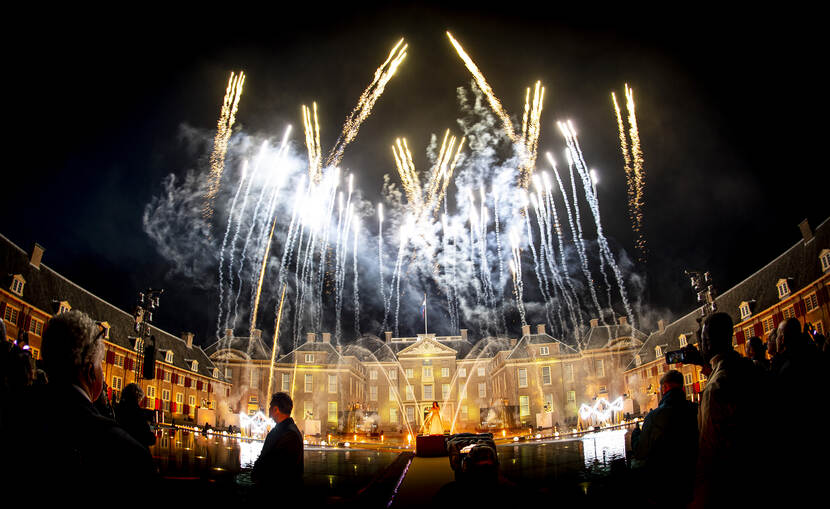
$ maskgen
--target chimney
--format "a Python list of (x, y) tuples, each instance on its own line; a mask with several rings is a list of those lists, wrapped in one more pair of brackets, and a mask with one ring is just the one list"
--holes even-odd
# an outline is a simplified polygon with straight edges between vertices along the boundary
[(306, 335), (307, 339), (306, 342), (309, 343), (314, 343), (316, 340), (316, 333), (312, 333), (307, 333)]
[(392, 333), (391, 331), (387, 331), (383, 334), (385, 334), (385, 337), (386, 343), (391, 343), (392, 337)]
[(813, 232), (811, 228), (807, 219), (804, 219), (799, 225), (801, 232), (805, 242), (810, 242), (813, 238)]
[(251, 332), (251, 338), (253, 339), (260, 340), (262, 335), (262, 331), (259, 329), (252, 329)]
[(659, 319), (661, 320), (658, 320), (658, 331), (662, 333), (663, 332), (665, 332), (665, 322), (663, 319)]
[(590, 320), (590, 326), (591, 328), (595, 328), (598, 327), (599, 318), (595, 318)]
[(331, 342), (331, 333), (325, 332), (323, 333), (322, 334), (322, 339), (323, 343), (327, 343), (330, 344)]
[(526, 325), (522, 326), (522, 337), (530, 335), (530, 327), (529, 325)]
[(546, 334), (546, 328), (545, 324), (538, 324), (537, 327), (537, 334), (543, 335), (541, 334)]
[(467, 341), (468, 335), (467, 337), (468, 331), (467, 329), (460, 329), (460, 333), (462, 340)]
[(233, 339), (233, 329), (225, 329), (225, 336), (226, 340), (229, 340)]
[(33, 247), (32, 252), (30, 259), (30, 264), (35, 268), (39, 270), (43, 254), (45, 250), (43, 247), (36, 243), (35, 243)]
[(182, 339), (186, 344), (187, 348), (190, 349), (193, 347), (193, 342), (194, 334), (190, 332), (183, 332), (182, 335)]
[(627, 317), (625, 316), (620, 316), (618, 319), (620, 325), (627, 325)]

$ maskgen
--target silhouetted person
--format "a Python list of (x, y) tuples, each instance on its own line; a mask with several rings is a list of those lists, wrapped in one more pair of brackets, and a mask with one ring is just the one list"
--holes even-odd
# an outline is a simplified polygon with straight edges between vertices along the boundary
[(147, 447), (152, 446), (156, 442), (156, 437), (151, 428), (150, 423), (153, 418), (153, 411), (141, 408), (140, 404), (144, 397), (144, 393), (140, 387), (134, 383), (130, 383), (123, 389), (121, 399), (115, 411), (117, 422), (138, 442)]
[[(763, 410), (758, 371), (749, 359), (739, 355), (732, 347), (733, 321), (727, 313), (714, 313), (704, 320), (700, 337), (700, 358), (696, 361), (712, 369), (702, 394), (698, 414), (699, 446), (693, 507), (720, 507), (739, 503), (749, 506), (760, 502), (761, 494), (756, 490), (743, 490), (744, 486), (753, 486), (764, 473), (762, 461), (766, 452), (758, 446), (760, 442), (760, 430), (764, 423), (761, 419)], [(695, 352), (695, 347), (686, 347)]]
[(91, 502), (91, 496), (109, 501), (129, 492), (132, 504), (153, 492), (156, 474), (154, 464), (148, 450), (136, 441), (113, 420), (102, 416), (94, 408), (92, 402), (99, 397), (103, 386), (103, 329), (83, 313), (75, 310), (59, 314), (50, 320), (43, 335), (42, 350), (44, 365), (49, 381), (43, 392), (19, 413), (20, 427), (37, 440), (20, 440), (14, 455), (21, 471), (28, 472), (23, 483), (31, 486), (20, 486), (21, 492), (30, 493), (35, 489), (39, 499), (54, 497), (64, 505), (74, 500)]
[(251, 474), (251, 479), (256, 485), (259, 498), (266, 498), (270, 501), (270, 495), (278, 495), (280, 500), (289, 499), (298, 496), (302, 487), (304, 467), (303, 448), (303, 440), (302, 435), (290, 415), (293, 409), (293, 402), (288, 394), (283, 392), (278, 392), (272, 396), (269, 407), (269, 414), (277, 424), (267, 435), (260, 455), (255, 462)]
[(94, 400), (93, 405), (94, 409), (101, 415), (111, 419), (115, 419), (114, 409), (108, 398), (108, 388), (105, 381), (102, 386), (101, 394)]
[(752, 360), (754, 365), (763, 372), (768, 372), (770, 368), (769, 362), (766, 357), (766, 347), (760, 337), (754, 336), (747, 341), (747, 357)]
[(684, 381), (682, 373), (676, 370), (670, 370), (659, 380), (662, 397), (659, 405), (646, 416), (641, 431), (638, 427), (632, 432), (631, 441), (633, 457), (632, 466), (639, 471), (642, 487), (640, 492), (649, 504), (659, 507), (684, 507), (691, 501), (698, 446), (697, 406), (687, 400), (684, 391)]

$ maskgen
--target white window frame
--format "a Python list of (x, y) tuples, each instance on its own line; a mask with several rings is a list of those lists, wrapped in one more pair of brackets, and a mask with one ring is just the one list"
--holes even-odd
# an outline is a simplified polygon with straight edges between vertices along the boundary
[(776, 285), (778, 293), (779, 298), (783, 298), (787, 296), (791, 293), (787, 279), (780, 279)]
[(749, 303), (745, 302), (742, 302), (739, 307), (739, 311), (740, 313), (741, 319), (745, 319), (751, 316), (751, 312), (750, 308)]
[(30, 321), (29, 332), (37, 336), (42, 336), (44, 322), (35, 317), (31, 317)]
[(155, 399), (156, 395), (156, 387), (154, 386), (147, 386), (147, 390), (146, 395), (148, 398), (152, 398)]
[(24, 278), (19, 274), (15, 274), (10, 288), (11, 292), (19, 296), (23, 296), (23, 290), (26, 282)]
[(124, 367), (124, 363), (125, 357), (114, 352), (114, 366), (122, 368)]
[(656, 345), (658, 346), (655, 346), (655, 357), (659, 359), (659, 358), (663, 356), (662, 348), (660, 345)]
[(818, 308), (817, 293), (813, 292), (804, 298), (805, 306), (805, 311), (809, 313)]
[(467, 374), (467, 372), (466, 367), (462, 367), (458, 368), (458, 377), (461, 378), (466, 378)]
[(397, 424), (398, 422), (398, 408), (393, 406), (394, 407), (390, 407), (389, 412), (389, 419), (391, 424)]
[(450, 376), (449, 373), (450, 371), (448, 367), (442, 367), (441, 370), (441, 377), (443, 378), (447, 378)]
[(184, 400), (183, 397), (183, 393), (179, 393), (181, 392), (177, 393), (176, 394), (176, 401), (177, 405), (182, 405)]
[(571, 363), (566, 363), (565, 365), (564, 363), (565, 378), (565, 382), (573, 382), (574, 380), (574, 375), (573, 364)]
[(416, 399), (414, 393), (414, 388), (412, 385), (408, 384), (405, 387), (405, 400), (408, 401), (413, 401)]
[(478, 384), (478, 397), (484, 400), (487, 396), (487, 384), (483, 382)]
[(549, 412), (553, 412), (554, 408), (554, 405), (553, 394), (549, 393), (546, 393), (544, 397), (544, 404), (547, 408)]
[(309, 418), (313, 419), (314, 413), (313, 402), (308, 400), (304, 400), (303, 405), (303, 418)]
[(782, 313), (784, 321), (785, 320), (796, 317), (795, 316), (795, 311), (794, 306), (789, 306), (784, 309)]
[(21, 309), (11, 305), (7, 303), (6, 310), (5, 309), (3, 320), (8, 324), (16, 324), (20, 313)]
[(605, 377), (604, 363), (604, 359), (595, 359), (595, 363), (594, 367), (595, 367), (596, 376), (601, 377)]
[(371, 369), (369, 372), (369, 379), (372, 380), (377, 380), (378, 378), (378, 374), (376, 369)]
[(167, 350), (165, 354), (165, 362), (169, 364), (172, 364), (173, 362), (173, 351), (171, 350)]
[(329, 374), (327, 381), (328, 381), (327, 386), (329, 394), (336, 394), (338, 391), (338, 380), (336, 375)]
[(409, 379), (414, 378), (414, 369), (412, 368), (405, 368), (405, 374), (407, 379)]
[(111, 384), (111, 388), (114, 390), (121, 391), (123, 387), (123, 381), (122, 377), (116, 376), (112, 376)]
[(290, 374), (288, 373), (282, 373), (281, 376), (281, 387), (283, 392), (289, 392), (290, 390)]
[(251, 368), (250, 377), (250, 387), (255, 389), (259, 388), (259, 374), (257, 368)]
[(486, 374), (485, 368), (483, 367), (478, 367), (477, 370), (477, 375), (480, 377), (484, 377)]
[(519, 388), (528, 388), (527, 368), (517, 368), (517, 383)]
[(446, 383), (442, 384), (442, 400), (446, 401), (447, 400), (449, 399), (451, 389), (450, 384)]
[(312, 393), (313, 391), (313, 374), (305, 374), (304, 377), (304, 392), (307, 393)]
[(370, 385), (369, 390), (369, 400), (372, 401), (377, 401), (378, 399), (378, 386), (374, 385)]
[(307, 354), (304, 354), (304, 362), (308, 364), (309, 363), (313, 363), (314, 361), (314, 355), (309, 353), (305, 353)]
[(425, 379), (432, 379), (433, 377), (433, 368), (430, 366), (424, 366), (422, 369), (422, 378)]
[(552, 383), (551, 367), (549, 366), (543, 366), (542, 369), (542, 379), (543, 385), (551, 385)]
[(331, 424), (337, 424), (339, 419), (338, 418), (338, 406), (337, 401), (329, 401), (327, 405), (327, 422)]
[(598, 393), (607, 393), (607, 385), (599, 385), (598, 388)]
[(681, 334), (679, 337), (679, 344), (681, 348), (685, 347), (688, 345), (688, 341), (686, 336), (685, 334)]
[(540, 355), (545, 356), (549, 355), (549, 347), (547, 346), (543, 346), (541, 347), (540, 348)]
[(530, 401), (529, 396), (525, 395), (520, 395), (519, 397), (520, 417), (526, 417), (530, 416)]
[(171, 382), (171, 372), (168, 370), (164, 370), (164, 381), (167, 382)]
[(428, 400), (433, 400), (434, 398), (434, 385), (430, 383), (426, 384), (422, 384), (422, 390), (423, 398), (421, 399)]
[(567, 402), (571, 403), (575, 403), (576, 401), (576, 396), (575, 391), (571, 390), (572, 391), (567, 391)]
[(826, 249), (821, 252), (820, 257), (821, 270), (824, 272), (830, 270), (830, 249)]

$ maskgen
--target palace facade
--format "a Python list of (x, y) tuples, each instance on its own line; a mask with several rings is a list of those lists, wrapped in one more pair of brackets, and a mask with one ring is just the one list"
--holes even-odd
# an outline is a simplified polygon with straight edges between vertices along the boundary
[(155, 340), (153, 379), (143, 377), (144, 349), (143, 340), (137, 334), (133, 315), (98, 297), (42, 263), (44, 248), (37, 244), (28, 253), (0, 234), (0, 314), (7, 328), (7, 341), (23, 341), (29, 344), (33, 362), (37, 365), (40, 355), (42, 337), (52, 316), (74, 309), (84, 312), (104, 328), (105, 355), (103, 369), (110, 400), (117, 401), (123, 388), (130, 383), (138, 383), (145, 394), (144, 407), (157, 411), (159, 422), (186, 421), (216, 425), (217, 397), (230, 394), (230, 385), (203, 350), (193, 343), (193, 333), (183, 332), (180, 338), (156, 327), (150, 326), (150, 334)]

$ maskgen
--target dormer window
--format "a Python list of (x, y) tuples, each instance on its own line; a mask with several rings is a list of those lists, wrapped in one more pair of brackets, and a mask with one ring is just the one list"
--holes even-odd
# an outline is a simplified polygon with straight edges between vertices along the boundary
[(636, 367), (637, 365), (638, 367), (641, 363), (641, 358), (639, 354), (637, 354), (634, 359)]
[(658, 358), (662, 357), (663, 353), (662, 354), (662, 349), (660, 345), (659, 345), (655, 347), (655, 354), (657, 358)]
[(684, 347), (686, 347), (688, 344), (687, 338), (685, 334), (681, 334), (679, 337), (679, 343), (681, 348)]
[(543, 347), (540, 347), (540, 355), (549, 355), (549, 347), (545, 346), (541, 346)]
[(23, 296), (23, 289), (26, 282), (21, 274), (14, 274), (11, 286), (11, 291), (19, 296)]
[(742, 320), (748, 318), (751, 314), (750, 306), (748, 302), (745, 301), (740, 303), (739, 307), (740, 315)]
[(191, 369), (192, 371), (197, 372), (198, 370), (198, 361), (194, 360), (193, 360), (191, 364)]
[(58, 313), (56, 314), (60, 314), (71, 310), (71, 305), (66, 301), (61, 301), (59, 302)]
[(827, 272), (830, 268), (830, 249), (823, 249), (819, 256), (821, 267), (822, 272)]
[(99, 327), (101, 327), (102, 334), (101, 337), (106, 340), (111, 338), (110, 337), (110, 328), (111, 328), (108, 322), (99, 322)]
[(790, 294), (790, 290), (789, 285), (787, 279), (781, 279), (777, 282), (777, 286), (778, 294), (779, 298), (784, 298)]
[(172, 364), (173, 362), (173, 351), (171, 350), (167, 350), (165, 356), (165, 362), (168, 363)]
[[(214, 368), (213, 371), (213, 377), (218, 379), (219, 377), (219, 370), (218, 368)], [(196, 362), (195, 360), (194, 363)]]
[(314, 359), (314, 358), (313, 354), (305, 354), (305, 362), (308, 363), (313, 363)]

